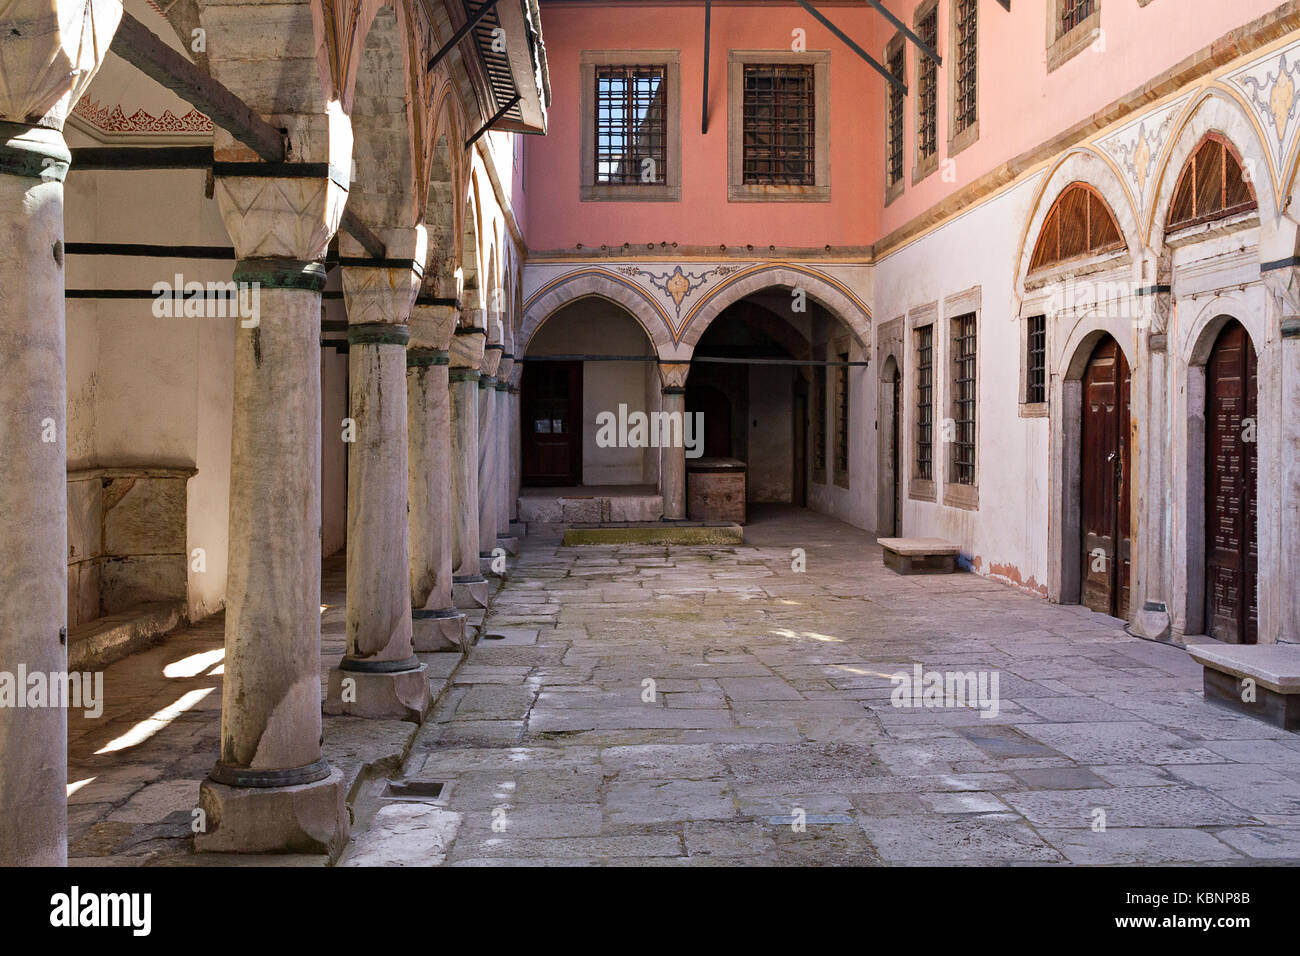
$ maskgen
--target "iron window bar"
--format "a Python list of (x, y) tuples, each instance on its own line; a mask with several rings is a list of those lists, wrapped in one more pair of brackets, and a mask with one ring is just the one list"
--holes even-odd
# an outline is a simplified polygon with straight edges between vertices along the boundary
[[(595, 182), (604, 185), (664, 185), (667, 180), (666, 116), (667, 112), (667, 69), (665, 65), (599, 66), (595, 72), (594, 120), (595, 140)], [(648, 179), (645, 174), (647, 159), (650, 163)]]
[(954, 319), (954, 353), (955, 372), (954, 419), (955, 429), (953, 447), (954, 480), (960, 484), (973, 485), (975, 476), (976, 344), (975, 315), (971, 313)]
[(742, 123), (743, 137), (742, 182), (746, 184), (773, 185), (813, 185), (815, 181), (814, 150), (814, 71), (811, 65), (747, 65), (743, 73)]
[(933, 440), (933, 325), (926, 325), (916, 330), (918, 363), (917, 434), (917, 478), (924, 480), (933, 480), (932, 454)]

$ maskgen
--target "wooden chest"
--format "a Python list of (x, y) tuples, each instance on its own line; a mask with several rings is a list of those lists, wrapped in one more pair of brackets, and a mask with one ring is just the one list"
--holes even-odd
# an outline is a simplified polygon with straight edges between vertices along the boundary
[(746, 519), (746, 465), (742, 461), (726, 458), (701, 458), (687, 461), (688, 483), (687, 492), (687, 516), (689, 520), (713, 523), (724, 522), (744, 524)]

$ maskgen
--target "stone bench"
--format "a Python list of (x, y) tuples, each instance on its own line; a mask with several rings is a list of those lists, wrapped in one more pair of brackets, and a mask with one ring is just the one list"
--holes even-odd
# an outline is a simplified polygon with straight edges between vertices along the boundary
[(938, 573), (952, 573), (955, 569), (955, 560), (960, 550), (959, 546), (937, 538), (880, 538), (877, 543), (881, 546), (884, 565), (901, 574)]
[(1204, 691), (1206, 699), (1291, 731), (1300, 730), (1300, 645), (1242, 645), (1200, 644), (1187, 647), (1190, 655), (1204, 667)]

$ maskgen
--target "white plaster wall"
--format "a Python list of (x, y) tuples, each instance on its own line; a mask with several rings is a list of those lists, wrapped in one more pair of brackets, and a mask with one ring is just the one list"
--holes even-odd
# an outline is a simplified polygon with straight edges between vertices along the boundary
[[(155, 318), (152, 299), (88, 299), (69, 302), (69, 468), (125, 465), (191, 467), (198, 470), (187, 486), (187, 551), (203, 550), (202, 562), (190, 562), (187, 609), (194, 620), (220, 609), (225, 595), (229, 505), (230, 430), (236, 318)], [(73, 172), (69, 178), (69, 201), (65, 205), (65, 240), (230, 247), (215, 204), (204, 197), (204, 174), (198, 170)], [(188, 281), (229, 281), (233, 264), (230, 260), (157, 259), (131, 256), (68, 255), (67, 287), (91, 289), (150, 289), (158, 280), (172, 282), (178, 272)], [(72, 145), (89, 145), (74, 133), (68, 137)]]
[[(653, 411), (659, 407), (658, 374), (654, 363), (586, 362), (583, 368), (583, 485), (640, 484), (657, 480), (657, 449), (602, 447), (596, 446), (597, 416), (606, 410), (617, 415), (620, 404), (627, 404), (627, 411)], [(538, 330), (528, 348), (528, 355), (652, 355), (650, 343), (636, 322), (616, 306), (601, 299), (587, 297), (551, 316)]]
[[(943, 505), (948, 452), (936, 427), (936, 503), (912, 499), (905, 484), (903, 498), (903, 526), (906, 536), (936, 536), (960, 543), (963, 556), (982, 572), (1045, 594), (1047, 576), (1048, 454), (1048, 419), (1019, 417), (1020, 330), (1014, 285), (1023, 232), (1038, 181), (1033, 177), (958, 217), (877, 263), (874, 279), (874, 315), (895, 316), (937, 301), (934, 404), (936, 422), (949, 416), (951, 343), (948, 322), (955, 314), (945, 308), (945, 299), (979, 286), (981, 298), (977, 349), (977, 472), (979, 511)], [(910, 478), (914, 453), (916, 382), (911, 356), (912, 333), (905, 331), (905, 351), (910, 355), (904, 369), (901, 453), (905, 483)], [(879, 368), (873, 362), (867, 393), (877, 395)], [(875, 474), (875, 432), (870, 433), (869, 474)]]

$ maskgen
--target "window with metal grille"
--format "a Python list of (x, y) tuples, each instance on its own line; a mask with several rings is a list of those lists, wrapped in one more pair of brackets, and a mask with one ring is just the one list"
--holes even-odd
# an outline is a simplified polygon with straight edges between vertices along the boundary
[(836, 368), (837, 398), (838, 412), (836, 442), (836, 468), (839, 476), (847, 477), (849, 468), (849, 369), (847, 365), (850, 353), (844, 352), (838, 354), (838, 361), (842, 364)]
[(757, 185), (815, 185), (814, 149), (815, 131), (814, 100), (814, 67), (810, 64), (769, 65), (747, 63), (744, 67), (742, 117), (743, 133), (742, 183)]
[(666, 65), (644, 66), (598, 66), (595, 70), (595, 183), (601, 185), (662, 185), (666, 183), (667, 161), (666, 157), (667, 135), (666, 125), (667, 99)]
[[(937, 147), (937, 64), (927, 56), (919, 55), (918, 82), (917, 149), (919, 158), (927, 159), (934, 155)], [(935, 6), (917, 23), (917, 33), (924, 42), (933, 49), (937, 47), (937, 6)]]
[(1045, 315), (1029, 316), (1027, 332), (1026, 381), (1025, 403), (1042, 403), (1046, 401), (1046, 374), (1045, 370), (1046, 346), (1046, 338)]
[(812, 431), (813, 443), (813, 465), (815, 477), (825, 482), (828, 401), (826, 377), (828, 370), (826, 366), (820, 366), (814, 369), (814, 393), (813, 412), (814, 418)]
[[(904, 97), (902, 92), (891, 84), (889, 88), (888, 101), (887, 158), (887, 183), (891, 186), (902, 181), (904, 173), (904, 146), (903, 142), (904, 122)], [(887, 54), (887, 67), (890, 73), (902, 82), (904, 75), (904, 48), (901, 36), (895, 38)]]
[(953, 319), (953, 409), (954, 429), (952, 447), (952, 478), (955, 483), (969, 485), (975, 484), (976, 424), (976, 315), (972, 313)]
[(1060, 0), (1060, 27), (1058, 36), (1063, 36), (1079, 25), (1095, 11), (1095, 0)]
[(1207, 135), (1182, 172), (1176, 187), (1169, 218), (1169, 231), (1223, 218), (1257, 208), (1256, 198), (1235, 150), (1227, 140), (1216, 134)]
[(977, 118), (977, 0), (957, 0), (954, 9), (954, 22), (953, 26), (957, 56), (953, 109), (955, 134), (963, 132), (974, 124)]
[(917, 433), (916, 476), (923, 480), (933, 480), (933, 325), (926, 325), (916, 330), (917, 363)]

